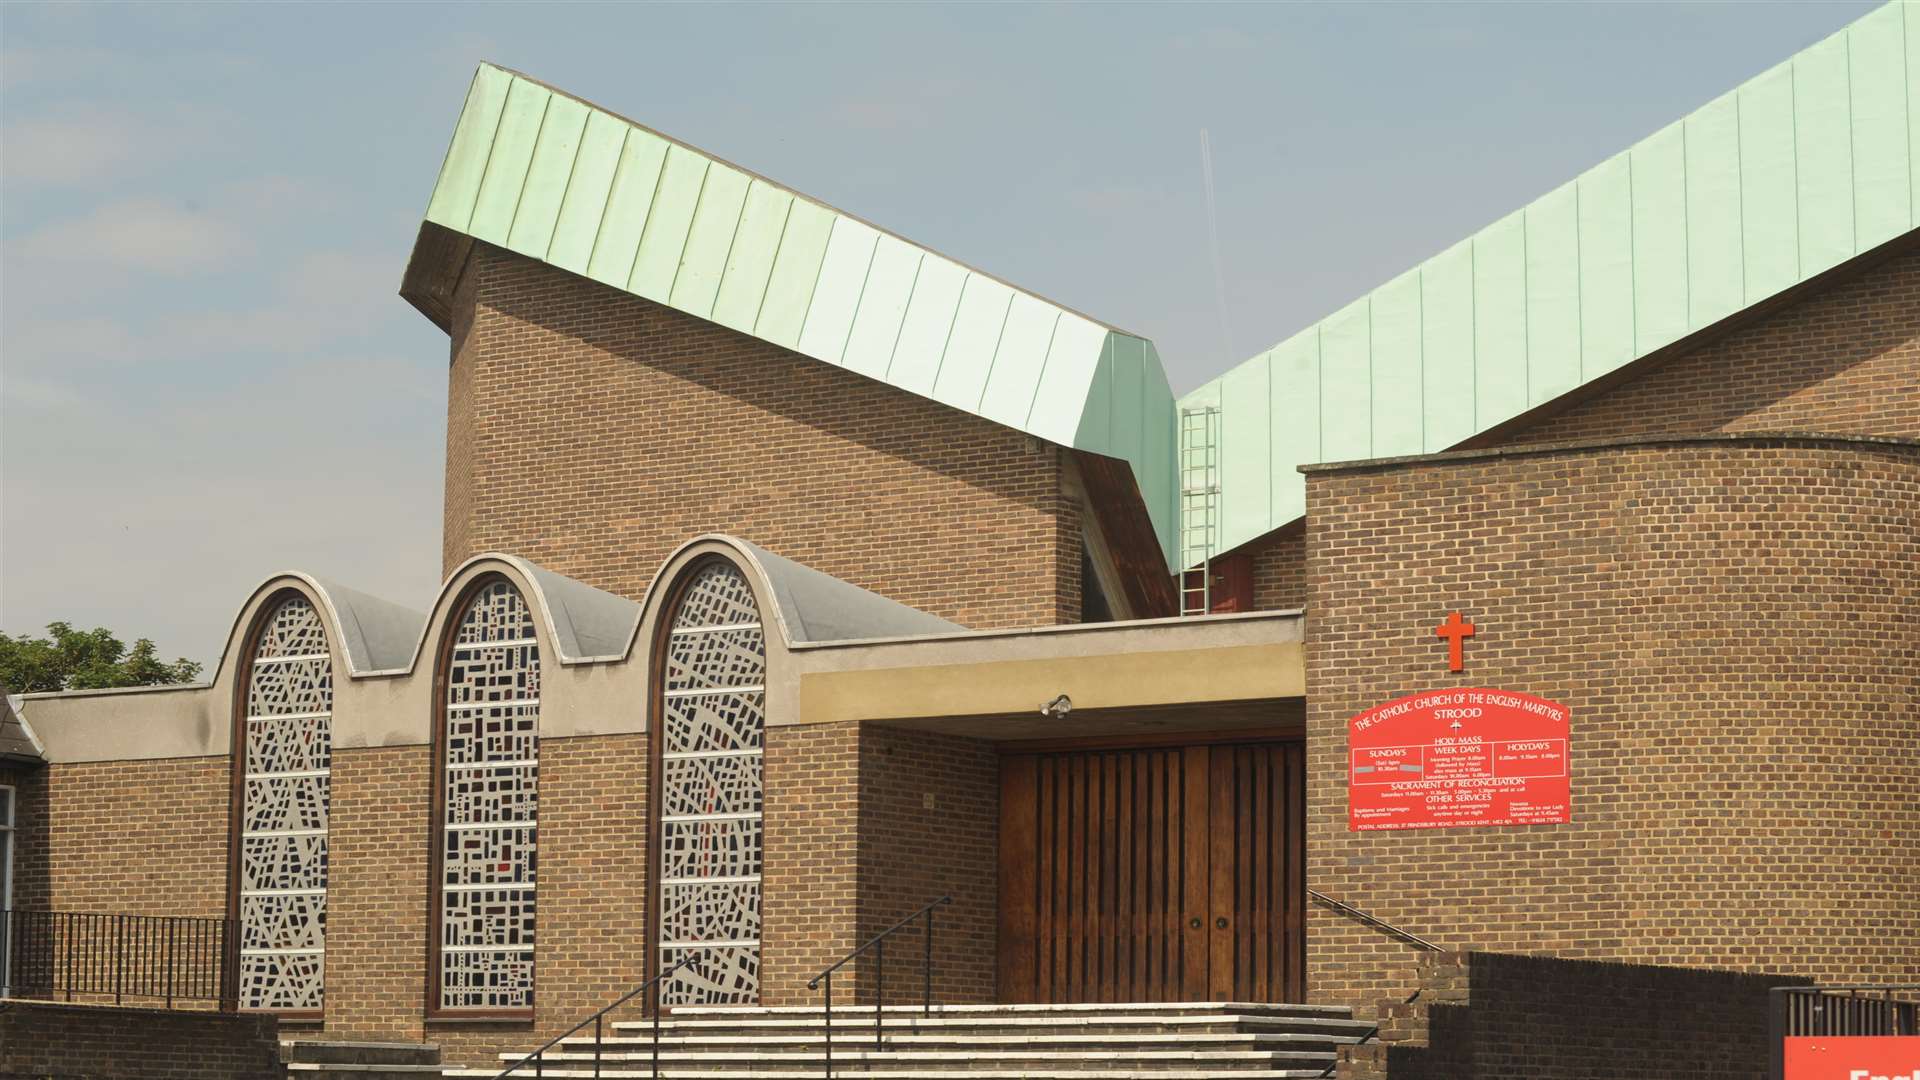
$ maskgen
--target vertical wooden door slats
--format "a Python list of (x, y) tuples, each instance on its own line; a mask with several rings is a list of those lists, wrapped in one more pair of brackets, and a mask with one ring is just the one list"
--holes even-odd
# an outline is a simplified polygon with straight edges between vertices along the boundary
[(1000, 995), (1007, 1001), (1299, 1000), (1304, 994), (1304, 754), (1297, 741), (1006, 755), (1002, 762)]

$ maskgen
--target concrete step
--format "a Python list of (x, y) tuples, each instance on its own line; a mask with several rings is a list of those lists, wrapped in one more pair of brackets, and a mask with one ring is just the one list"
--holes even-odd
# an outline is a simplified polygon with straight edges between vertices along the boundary
[[(1072, 1068), (1061, 1070), (984, 1070), (960, 1072), (937, 1070), (887, 1069), (863, 1067), (843, 1073), (837, 1066), (834, 1074), (877, 1080), (950, 1080), (959, 1075), (971, 1080), (1223, 1080), (1271, 1080), (1320, 1077), (1323, 1067), (1221, 1071), (1201, 1069), (1132, 1069)], [(658, 1075), (664, 1080), (821, 1080), (823, 1069), (793, 1070), (776, 1069), (734, 1070), (663, 1068)], [(604, 1080), (643, 1080), (653, 1075), (648, 1067), (619, 1069), (603, 1068), (598, 1075)], [(592, 1067), (546, 1068), (541, 1076), (558, 1080), (595, 1077)], [(496, 1069), (447, 1068), (445, 1077), (466, 1080), (484, 1080), (498, 1075)], [(530, 1065), (513, 1074), (531, 1076)]]
[[(1207, 1068), (1063, 1068), (1052, 1070), (982, 1068), (968, 1072), (906, 1068), (834, 1068), (834, 1076), (861, 1076), (867, 1080), (954, 1080), (954, 1076), (967, 1076), (972, 1080), (1278, 1080), (1319, 1076), (1324, 1067), (1294, 1068), (1249, 1068), (1224, 1072)], [(728, 1068), (660, 1068), (661, 1080), (820, 1080), (824, 1074), (823, 1068), (755, 1068), (741, 1071)], [(601, 1068), (601, 1080), (642, 1080), (654, 1074), (650, 1067), (631, 1068)], [(593, 1067), (545, 1068), (540, 1076), (565, 1080), (593, 1077)], [(498, 1068), (446, 1068), (447, 1077), (480, 1080), (499, 1074)], [(514, 1073), (532, 1076), (529, 1066)]]
[(395, 1042), (373, 1042), (334, 1040), (291, 1039), (280, 1042), (281, 1059), (288, 1063), (336, 1064), (423, 1065), (436, 1065), (441, 1059), (438, 1045)]
[(290, 1080), (401, 1080), (422, 1080), (426, 1078), (439, 1078), (445, 1075), (441, 1064), (411, 1065), (344, 1063), (296, 1063), (285, 1064)]
[[(1187, 1049), (1149, 1049), (1145, 1051), (1010, 1051), (983, 1054), (978, 1051), (875, 1051), (871, 1049), (833, 1050), (833, 1068), (900, 1068), (946, 1072), (1043, 1072), (1065, 1068), (1105, 1068), (1109, 1070), (1142, 1070), (1167, 1067), (1241, 1071), (1277, 1068), (1325, 1068), (1332, 1060), (1332, 1051), (1191, 1051)], [(825, 1074), (827, 1058), (821, 1053), (746, 1053), (742, 1051), (699, 1053), (662, 1053), (659, 1068), (709, 1068), (731, 1072), (763, 1070)], [(545, 1054), (545, 1068), (591, 1067), (593, 1055), (592, 1050)], [(651, 1053), (601, 1053), (601, 1067), (651, 1068)], [(516, 1053), (502, 1053), (501, 1068), (521, 1059)]]
[[(1359, 1038), (1359, 1033), (1269, 1032), (1184, 1032), (1172, 1034), (1072, 1033), (1063, 1034), (1031, 1033), (995, 1035), (958, 1032), (915, 1034), (887, 1032), (881, 1041), (886, 1048), (925, 1050), (970, 1049), (988, 1053), (1007, 1048), (1052, 1049), (1075, 1051), (1118, 1051), (1163, 1048), (1215, 1049), (1289, 1049), (1350, 1043)], [(753, 1036), (706, 1035), (663, 1035), (660, 1044), (663, 1050), (685, 1051), (751, 1048), (774, 1052), (819, 1049), (825, 1043), (820, 1031)], [(605, 1051), (632, 1052), (650, 1048), (652, 1043), (645, 1033), (612, 1035), (601, 1039)], [(855, 1049), (872, 1046), (871, 1028), (864, 1032), (835, 1030), (834, 1045)], [(577, 1036), (564, 1040), (560, 1047), (570, 1051), (592, 1048), (592, 1036)]]

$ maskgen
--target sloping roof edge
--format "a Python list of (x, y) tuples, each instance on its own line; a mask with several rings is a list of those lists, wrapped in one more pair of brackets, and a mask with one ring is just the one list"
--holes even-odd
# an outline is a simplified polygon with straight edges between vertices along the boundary
[(1124, 460), (1132, 467), (1161, 546), (1171, 559), (1176, 512), (1173, 396), (1153, 343), (1000, 280), (517, 72), (482, 63), (476, 72), (427, 209), (423, 226), (401, 293), (443, 326), (453, 278), (474, 238), (1055, 443)]
[(1920, 183), (1911, 150), (1920, 144), (1920, 14), (1909, 0), (1894, 0), (1183, 397), (1180, 406), (1221, 409), (1219, 552), (1232, 549), (1297, 520), (1306, 512), (1302, 464), (1444, 451), (1553, 402), (1913, 230), (1920, 216)]

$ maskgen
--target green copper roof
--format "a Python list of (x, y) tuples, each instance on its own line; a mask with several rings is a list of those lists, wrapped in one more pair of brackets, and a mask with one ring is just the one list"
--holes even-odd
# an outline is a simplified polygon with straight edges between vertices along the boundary
[(953, 261), (770, 181), (513, 72), (483, 64), (476, 74), (428, 208), (426, 220), (1055, 443), (1126, 460), (1142, 491), (1164, 551), (1171, 556), (1176, 509), (1173, 399), (1154, 345)]
[(1186, 396), (1182, 406), (1214, 404), (1221, 408), (1221, 544), (1227, 550), (1301, 517), (1306, 507), (1299, 464), (1431, 452), (1451, 447), (1914, 228), (1919, 197), (1913, 160), (1920, 147), (1920, 11), (1896, 0)]

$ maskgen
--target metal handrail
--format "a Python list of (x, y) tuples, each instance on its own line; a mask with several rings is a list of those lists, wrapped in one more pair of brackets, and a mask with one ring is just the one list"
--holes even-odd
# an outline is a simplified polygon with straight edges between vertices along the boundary
[(881, 932), (822, 971), (806, 984), (809, 990), (823, 987), (823, 1044), (825, 1076), (832, 1077), (832, 974), (870, 949), (876, 950), (876, 961), (874, 1041), (876, 1051), (883, 1048), (882, 1020), (884, 1011), (885, 981), (884, 943), (886, 939), (924, 915), (927, 920), (923, 943), (923, 1015), (930, 1015), (933, 965), (934, 908), (953, 903), (950, 893), (930, 902)]
[(238, 1008), (240, 943), (235, 920), (223, 917), (193, 917), (0, 909), (0, 984), (16, 995), (115, 1002), (162, 1003), (170, 1010), (179, 1002), (212, 1002), (219, 1011), (232, 1012)]
[[(1340, 913), (1426, 951), (1439, 952), (1445, 951), (1442, 947), (1349, 904), (1309, 888), (1307, 892), (1311, 898)], [(1378, 1035), (1379, 1027), (1377, 1022), (1351, 1046), (1365, 1045)], [(1334, 1076), (1338, 1062), (1337, 1048), (1335, 1059), (1319, 1076), (1323, 1078)], [(1419, 999), (1422, 991), (1415, 989), (1402, 1005), (1410, 1005)]]
[(604, 1016), (650, 988), (655, 990), (650, 1005), (652, 1023), (651, 1056), (653, 1077), (659, 1077), (660, 1008), (658, 986), (662, 981), (695, 961), (706, 950), (695, 950), (632, 989), (621, 997), (496, 1074), (494, 1080), (507, 1076), (532, 1061), (536, 1077), (543, 1075), (544, 1053), (590, 1024), (594, 1025), (593, 1077), (600, 1077)]

